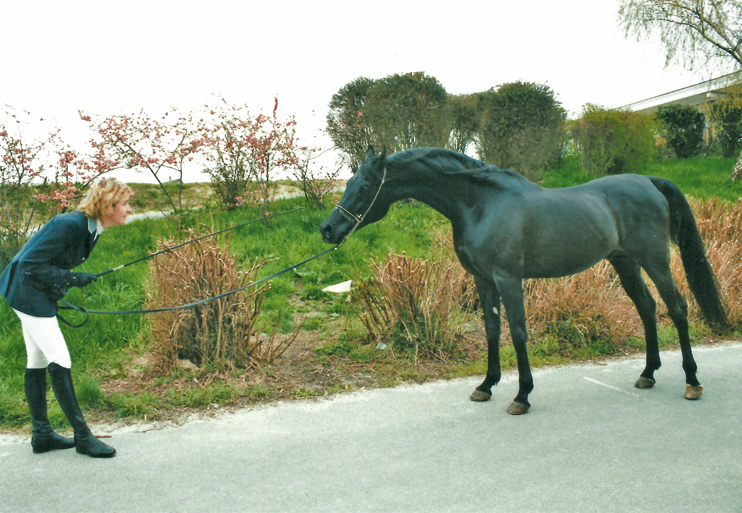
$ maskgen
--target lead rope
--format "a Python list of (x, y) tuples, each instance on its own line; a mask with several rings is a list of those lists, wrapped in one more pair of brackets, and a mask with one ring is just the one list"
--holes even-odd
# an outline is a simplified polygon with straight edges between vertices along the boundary
[(267, 221), (269, 219), (302, 210), (309, 210), (305, 207), (298, 207), (298, 208), (266, 216), (260, 219), (254, 220), (198, 237), (165, 249), (111, 269), (102, 272), (95, 275), (97, 278), (118, 270), (165, 253), (204, 239), (256, 223)]
[[(239, 289), (211, 298), (181, 306), (144, 310), (109, 311), (95, 310), (90, 310), (71, 304), (62, 298), (61, 302), (65, 305), (58, 308), (62, 310), (71, 310), (85, 313), (85, 318), (80, 324), (75, 324), (67, 320), (57, 312), (57, 318), (65, 324), (71, 327), (78, 328), (84, 326), (88, 321), (91, 313), (102, 314), (130, 314), (162, 312), (192, 307), (231, 295), (273, 278), (319, 257), (339, 247), (342, 243), (330, 249), (315, 255), (299, 263), (289, 267), (257, 282), (252, 283)], [(271, 218), (295, 212), (301, 210), (309, 210), (305, 207), (300, 207), (295, 209), (270, 215), (260, 219), (251, 221), (195, 238), (119, 266), (94, 275), (100, 277), (123, 268), (198, 241), (252, 224), (266, 221)], [(312, 223), (316, 231), (316, 224), (310, 211)], [(317, 247), (319, 251), (319, 241)]]
[(194, 307), (216, 301), (258, 285), (311, 261), (339, 248), (344, 243), (342, 242), (331, 248), (306, 259), (300, 262), (240, 288), (216, 296), (179, 306), (137, 310), (116, 311), (88, 310), (78, 306), (73, 305), (62, 299), (63, 306), (59, 309), (72, 310), (85, 313), (85, 320), (79, 324), (73, 324), (58, 315), (59, 319), (69, 326), (77, 328), (81, 327), (89, 320), (90, 314), (118, 314), (122, 315), (131, 314), (140, 314), (155, 313), (180, 310)]

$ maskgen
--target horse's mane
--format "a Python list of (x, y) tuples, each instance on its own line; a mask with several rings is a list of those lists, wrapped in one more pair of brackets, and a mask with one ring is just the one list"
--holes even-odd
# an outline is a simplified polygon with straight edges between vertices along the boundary
[(392, 168), (400, 165), (411, 164), (416, 161), (424, 161), (425, 166), (432, 171), (442, 175), (453, 175), (465, 177), (482, 185), (500, 188), (504, 187), (511, 188), (532, 188), (538, 186), (512, 170), (502, 170), (493, 165), (489, 165), (463, 154), (440, 148), (414, 148), (393, 154), (388, 160)]

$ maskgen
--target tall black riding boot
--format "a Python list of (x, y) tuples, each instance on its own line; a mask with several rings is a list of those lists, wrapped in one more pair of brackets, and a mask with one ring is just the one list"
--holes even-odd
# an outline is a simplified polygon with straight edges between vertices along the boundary
[(54, 393), (60, 406), (73, 428), (76, 451), (81, 454), (85, 454), (97, 458), (106, 458), (113, 457), (116, 453), (115, 449), (98, 440), (90, 431), (85, 421), (77, 400), (72, 381), (70, 370), (55, 363), (51, 363), (48, 368)]
[(32, 421), (32, 448), (34, 453), (43, 453), (58, 449), (69, 449), (75, 447), (74, 439), (64, 437), (54, 432), (48, 420), (47, 413), (46, 382), (46, 369), (26, 369), (25, 376), (25, 391)]

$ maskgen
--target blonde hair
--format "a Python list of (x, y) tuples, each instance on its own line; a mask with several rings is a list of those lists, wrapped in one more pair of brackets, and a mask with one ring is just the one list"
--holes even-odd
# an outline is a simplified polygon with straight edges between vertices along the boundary
[(113, 208), (118, 202), (133, 196), (133, 191), (127, 185), (112, 178), (101, 178), (93, 184), (78, 206), (78, 210), (83, 212), (87, 217), (98, 220), (101, 220), (112, 214)]

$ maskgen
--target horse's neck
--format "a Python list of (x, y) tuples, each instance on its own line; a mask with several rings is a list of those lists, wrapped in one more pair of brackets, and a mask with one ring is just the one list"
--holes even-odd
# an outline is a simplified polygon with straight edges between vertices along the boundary
[[(481, 195), (485, 192), (484, 188), (476, 186), (470, 179), (463, 175), (440, 173), (431, 170), (420, 161), (407, 166), (398, 173), (399, 178), (399, 183), (393, 187), (396, 193), (395, 201), (411, 198), (424, 203), (454, 222), (460, 218), (463, 210), (471, 208)], [(487, 188), (486, 192), (493, 196), (496, 192)]]

